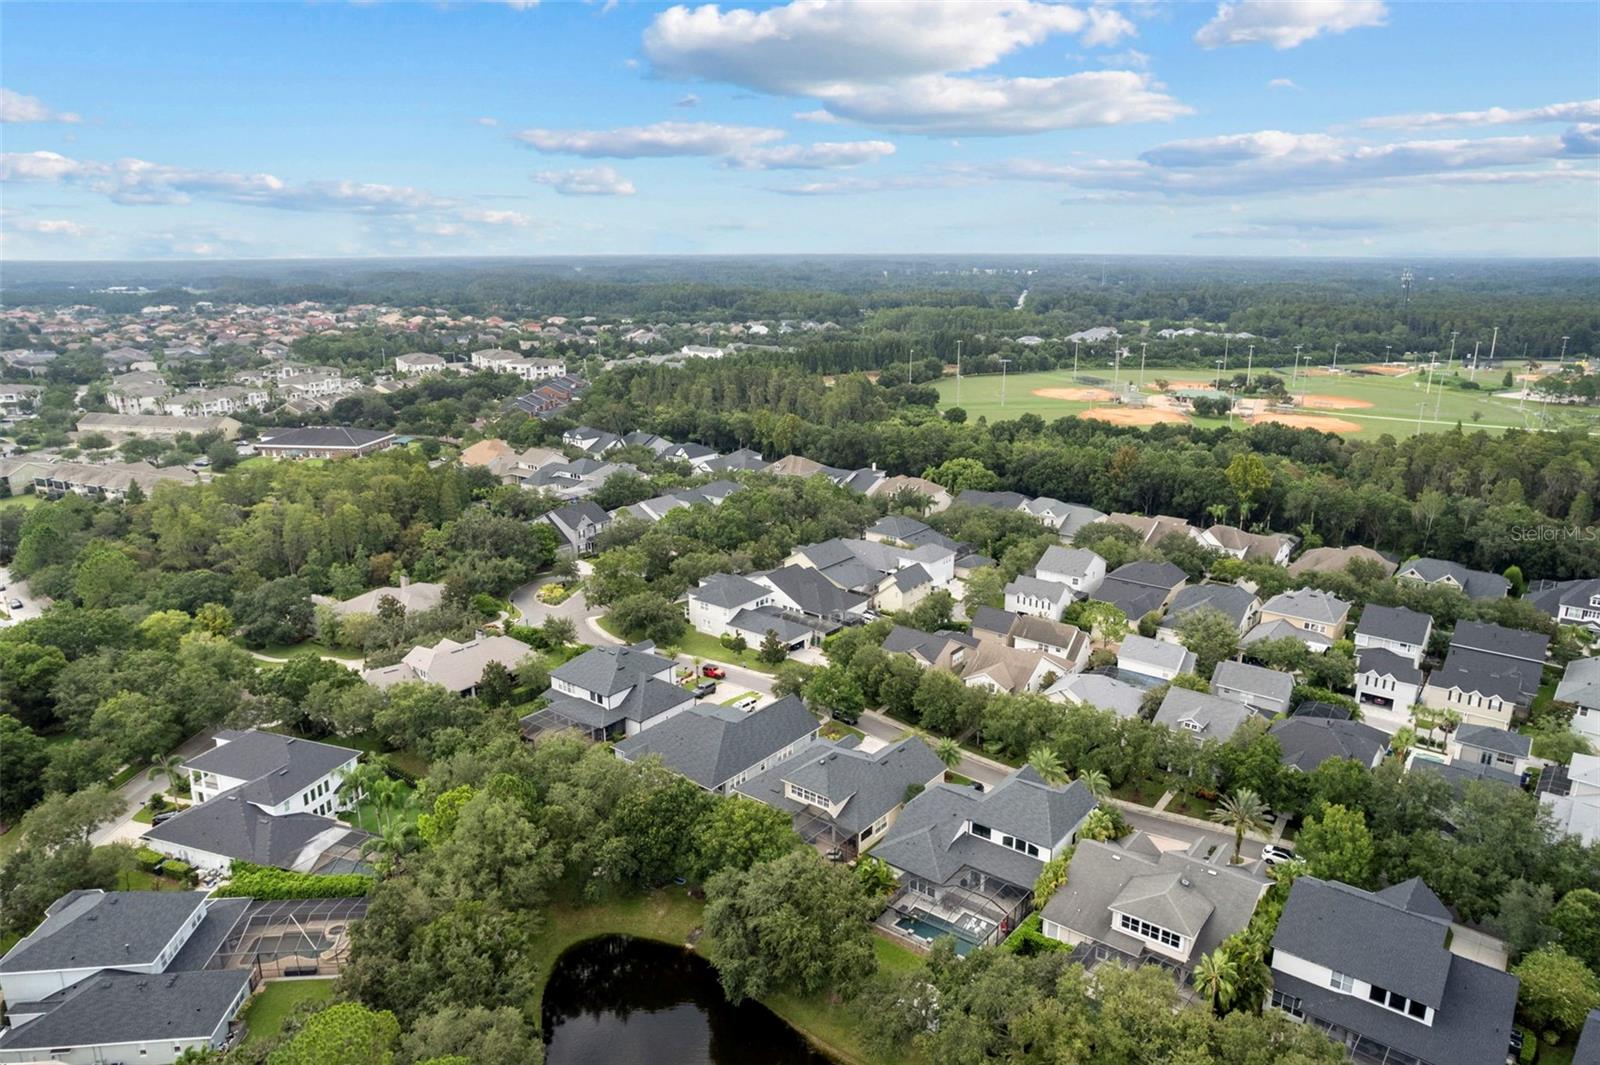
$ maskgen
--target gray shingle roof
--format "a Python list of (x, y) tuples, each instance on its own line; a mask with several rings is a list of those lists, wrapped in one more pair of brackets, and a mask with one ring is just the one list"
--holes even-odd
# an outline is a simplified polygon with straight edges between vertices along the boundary
[(1600, 656), (1575, 660), (1569, 663), (1554, 693), (1557, 701), (1590, 708), (1600, 707)]
[(764, 639), (768, 632), (774, 633), (779, 641), (792, 644), (796, 641), (810, 637), (816, 630), (812, 624), (807, 624), (770, 606), (760, 608), (740, 610), (728, 620), (728, 626), (738, 632)]
[(1263, 605), (1263, 612), (1278, 613), (1290, 617), (1331, 625), (1336, 624), (1348, 615), (1349, 604), (1326, 592), (1314, 589), (1297, 589), (1284, 592), (1272, 598)]
[(788, 696), (762, 709), (748, 713), (721, 706), (698, 706), (618, 743), (614, 750), (630, 762), (655, 754), (665, 765), (708, 789), (717, 786), (817, 730), (820, 724), (797, 696)]
[(1413, 578), (1431, 585), (1447, 578), (1454, 581), (1469, 598), (1478, 599), (1504, 598), (1508, 593), (1511, 584), (1505, 577), (1485, 571), (1475, 570), (1455, 562), (1431, 558), (1418, 558), (1402, 564), (1396, 574), (1397, 578)]
[(1059, 545), (1052, 545), (1046, 549), (1036, 565), (1036, 572), (1069, 575), (1084, 576), (1099, 558), (1095, 552), (1082, 548), (1071, 548)]
[(1045, 692), (1047, 696), (1085, 704), (1103, 710), (1107, 710), (1124, 719), (1139, 716), (1142, 708), (1144, 689), (1107, 675), (1096, 673), (1082, 673), (1064, 677)]
[(1138, 665), (1150, 665), (1158, 668), (1179, 672), (1192, 672), (1196, 661), (1193, 652), (1176, 643), (1131, 634), (1123, 639), (1118, 652), (1118, 667), (1139, 673)]
[(1293, 693), (1294, 679), (1290, 674), (1246, 663), (1231, 660), (1218, 663), (1213, 673), (1212, 688), (1214, 693), (1225, 687), (1277, 703), (1287, 704)]
[(867, 597), (843, 590), (815, 571), (799, 566), (786, 566), (761, 575), (795, 604), (803, 613), (816, 617), (839, 617), (864, 605)]
[[(1164, 725), (1182, 734), (1202, 739), (1215, 739), (1222, 742), (1228, 739), (1251, 714), (1250, 709), (1241, 703), (1211, 695), (1172, 686), (1167, 692), (1154, 718), (1155, 724)], [(1188, 728), (1183, 722), (1193, 720), (1202, 727), (1198, 731)]]
[(1429, 675), (1428, 686), (1445, 690), (1457, 688), (1462, 691), (1497, 696), (1509, 703), (1524, 704), (1530, 701), (1538, 690), (1542, 670), (1540, 666), (1521, 659), (1470, 649), (1453, 647), (1441, 667)]
[(108, 892), (89, 890), (69, 892), (50, 906), (45, 920), (28, 936), (18, 941), (0, 962), (0, 972), (24, 972), (152, 963), (205, 900), (205, 892)]
[(0, 1050), (11, 1051), (148, 1042), (160, 1043), (209, 1037), (231, 1016), (233, 1006), (247, 990), (251, 973), (244, 969), (156, 974), (110, 970), (82, 980), (65, 994), (62, 1001), (43, 1016), (0, 1034)]
[(1202, 608), (1217, 610), (1234, 622), (1236, 626), (1241, 626), (1259, 602), (1254, 594), (1234, 585), (1202, 584), (1183, 588), (1174, 596), (1167, 615), (1166, 624), (1173, 627), (1182, 614)]
[(1355, 631), (1357, 635), (1411, 644), (1421, 645), (1427, 642), (1432, 623), (1430, 616), (1401, 607), (1389, 607), (1370, 603), (1364, 609), (1359, 623)]
[(770, 595), (770, 590), (742, 576), (723, 573), (706, 576), (690, 594), (691, 598), (725, 609), (739, 607)]
[(654, 676), (672, 667), (671, 661), (649, 652), (630, 647), (595, 647), (551, 671), (551, 677), (585, 690), (611, 696), (637, 685), (645, 678)]
[(392, 432), (358, 428), (336, 427), (307, 427), (270, 431), (259, 443), (270, 447), (341, 448), (358, 448), (367, 446), (393, 436)]
[(1187, 574), (1173, 563), (1141, 560), (1127, 563), (1108, 574), (1108, 579), (1114, 579), (1126, 583), (1161, 589), (1164, 592), (1170, 592), (1173, 588), (1187, 580)]
[(146, 831), (143, 838), (223, 857), (282, 868), (292, 868), (307, 846), (322, 834), (342, 830), (346, 835), (329, 837), (335, 844), (344, 839), (358, 843), (368, 834), (350, 828), (336, 819), (307, 813), (296, 813), (273, 816), (262, 811), (249, 796), (252, 786), (248, 784), (220, 794)]
[(1448, 764), (1429, 758), (1413, 757), (1407, 771), (1420, 770), (1443, 778), (1459, 792), (1463, 791), (1466, 785), (1473, 782), (1491, 782), (1520, 788), (1521, 780), (1519, 775), (1502, 769), (1474, 762), (1457, 762)]
[(1423, 680), (1423, 673), (1410, 659), (1384, 648), (1369, 647), (1358, 649), (1356, 656), (1356, 675), (1373, 672), (1378, 676), (1390, 676), (1402, 683), (1420, 685)]
[(1245, 928), (1268, 881), (1250, 868), (1209, 864), (1183, 851), (1162, 852), (1148, 845), (1148, 838), (1138, 833), (1123, 843), (1081, 841), (1069, 866), (1067, 882), (1043, 909), (1045, 919), (1092, 939), (1139, 955), (1141, 943), (1112, 927), (1111, 905), (1193, 938), (1189, 960), (1211, 951), (1227, 937)]
[(1026, 575), (1020, 575), (1005, 586), (1004, 591), (1007, 596), (1022, 595), (1038, 598), (1052, 602), (1070, 601), (1072, 594), (1071, 590), (1067, 585)]
[(1269, 731), (1279, 744), (1283, 763), (1308, 773), (1324, 762), (1334, 758), (1350, 758), (1369, 768), (1377, 756), (1387, 745), (1388, 737), (1382, 731), (1363, 723), (1349, 720), (1294, 716), (1273, 723)]
[(971, 616), (970, 626), (973, 633), (990, 632), (1002, 635), (1008, 634), (1019, 615), (999, 608), (984, 606), (977, 609)]
[(1541, 633), (1509, 628), (1490, 623), (1467, 621), (1459, 621), (1452, 633), (1451, 647), (1475, 650), (1515, 658), (1543, 665), (1551, 638)]
[(957, 506), (972, 506), (1003, 510), (1016, 510), (1027, 501), (1027, 497), (1015, 492), (1005, 491), (982, 491), (969, 489), (958, 494), (953, 503)]
[(1491, 726), (1464, 724), (1458, 726), (1452, 738), (1458, 743), (1517, 757), (1527, 757), (1531, 752), (1532, 737)]
[(360, 754), (358, 750), (256, 730), (219, 734), (218, 739), (228, 736), (228, 741), (185, 761), (184, 768), (257, 783), (251, 794), (252, 800), (274, 805), (291, 797)]
[(1450, 924), (1432, 912), (1412, 912), (1395, 898), (1384, 898), (1343, 883), (1305, 875), (1295, 880), (1273, 939), (1272, 947), (1382, 987), (1436, 1008), (1442, 1006), (1452, 958), (1445, 946)]
[(816, 740), (787, 760), (738, 786), (738, 792), (780, 809), (794, 811), (801, 807), (784, 796), (785, 780), (829, 798), (831, 803), (845, 803), (834, 823), (848, 836), (861, 832), (902, 803), (910, 784), (927, 784), (944, 771), (944, 765), (921, 739), (913, 737), (870, 755), (829, 741)]

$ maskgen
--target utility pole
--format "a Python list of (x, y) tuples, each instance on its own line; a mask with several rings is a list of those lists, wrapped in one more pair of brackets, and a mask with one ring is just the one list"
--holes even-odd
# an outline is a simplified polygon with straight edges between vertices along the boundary
[(1147, 348), (1147, 342), (1141, 342), (1141, 354), (1140, 377), (1139, 385), (1141, 390), (1145, 387), (1145, 363)]
[(1225, 345), (1224, 354), (1222, 360), (1222, 374), (1226, 374), (1229, 351), (1229, 337), (1225, 332)]
[(1254, 345), (1250, 345), (1247, 364), (1247, 374), (1246, 389), (1250, 388), (1251, 374), (1253, 367), (1253, 355)]
[(1076, 379), (1079, 372), (1079, 341), (1074, 339), (1074, 379), (1076, 384)]
[(1453, 363), (1454, 352), (1457, 339), (1459, 335), (1459, 331), (1452, 331), (1451, 336), (1451, 344), (1447, 360), (1447, 372)]
[(1469, 379), (1475, 381), (1476, 372), (1478, 368), (1479, 354), (1479, 349), (1481, 345), (1481, 340), (1475, 341), (1472, 359), (1472, 367)]
[(1113, 386), (1113, 394), (1119, 394), (1120, 369), (1120, 360), (1123, 350), (1119, 346), (1113, 343), (1113, 365), (1114, 369)]
[(960, 406), (961, 376), (961, 355), (962, 343), (959, 339), (957, 343), (956, 392), (956, 405)]
[(1001, 406), (1004, 407), (1006, 400), (1006, 370), (1011, 360), (1003, 358), (999, 360), (1002, 370)]
[(1301, 352), (1303, 345), (1295, 345), (1295, 360), (1293, 378), (1291, 388), (1298, 383), (1298, 371)]
[(1560, 366), (1564, 366), (1564, 360), (1569, 336), (1565, 335), (1561, 337), (1562, 343), (1558, 365)]
[(1332, 365), (1332, 369), (1335, 373), (1337, 370), (1337, 358), (1340, 342), (1337, 341), (1333, 352)]
[(913, 365), (913, 360), (915, 349), (913, 345), (908, 352), (908, 377), (907, 379), (908, 385), (912, 383)]
[(1489, 357), (1492, 363), (1496, 352), (1498, 332), (1498, 326), (1495, 326), (1491, 342), (1491, 350), (1488, 357)]

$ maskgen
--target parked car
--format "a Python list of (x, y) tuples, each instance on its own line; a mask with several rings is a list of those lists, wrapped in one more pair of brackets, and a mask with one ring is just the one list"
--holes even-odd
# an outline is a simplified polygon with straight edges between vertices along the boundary
[(696, 698), (705, 698), (716, 692), (718, 685), (714, 682), (709, 681), (699, 684), (693, 688), (692, 693)]
[(759, 697), (753, 694), (733, 704), (734, 709), (744, 712), (749, 712), (754, 710), (759, 702)]
[(22, 610), (24, 605), (20, 599), (12, 598), (8, 604), (11, 610)]
[(176, 816), (183, 811), (173, 810), (168, 810), (153, 815), (152, 820), (152, 825), (160, 825)]
[(1293, 861), (1296, 856), (1292, 850), (1278, 845), (1268, 845), (1263, 848), (1263, 860), (1269, 866)]
[(704, 677), (715, 679), (724, 679), (727, 673), (723, 667), (712, 664), (707, 664), (702, 666), (701, 673)]

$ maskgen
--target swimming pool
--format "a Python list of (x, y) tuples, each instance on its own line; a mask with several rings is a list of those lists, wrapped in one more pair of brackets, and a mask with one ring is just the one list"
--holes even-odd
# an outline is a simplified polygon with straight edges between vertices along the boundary
[[(956, 954), (964, 956), (982, 944), (982, 937), (974, 937), (974, 933), (956, 927), (918, 909), (908, 916), (903, 916), (896, 920), (895, 926), (907, 934), (928, 943), (942, 937), (950, 937), (956, 939)], [(985, 924), (984, 929), (989, 930), (993, 927)]]

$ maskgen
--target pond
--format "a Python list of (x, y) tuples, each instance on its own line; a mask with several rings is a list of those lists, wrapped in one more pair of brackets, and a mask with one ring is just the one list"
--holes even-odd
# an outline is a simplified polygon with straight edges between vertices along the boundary
[(568, 950), (556, 961), (544, 994), (543, 1011), (547, 1065), (751, 1065), (830, 1065), (830, 1059), (813, 1050), (803, 1037), (765, 1007), (751, 1000), (735, 1007), (724, 996), (714, 968), (701, 957), (679, 947), (623, 936), (609, 936), (581, 943)]

